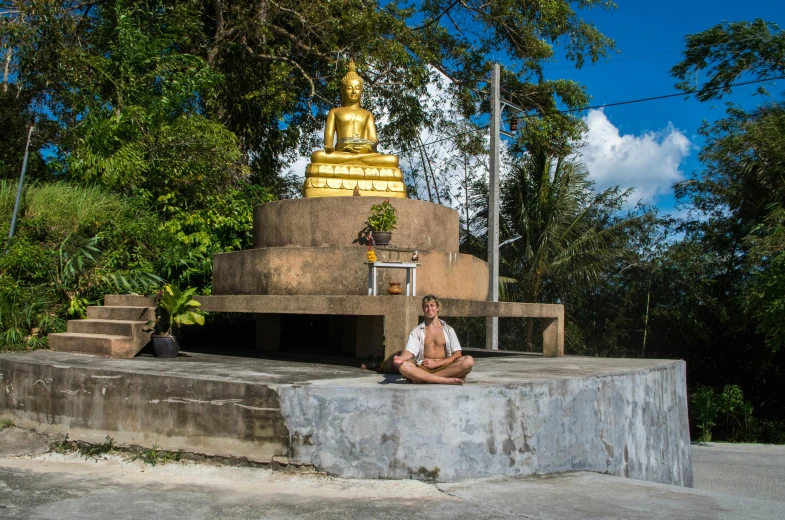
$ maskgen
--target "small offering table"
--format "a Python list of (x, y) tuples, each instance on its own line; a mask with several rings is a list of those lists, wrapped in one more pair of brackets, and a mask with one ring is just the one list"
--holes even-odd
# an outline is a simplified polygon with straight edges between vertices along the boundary
[(406, 269), (406, 287), (405, 294), (408, 296), (416, 296), (416, 269), (419, 264), (415, 262), (367, 262), (368, 266), (368, 296), (377, 296), (376, 288), (377, 284), (377, 268), (383, 268)]

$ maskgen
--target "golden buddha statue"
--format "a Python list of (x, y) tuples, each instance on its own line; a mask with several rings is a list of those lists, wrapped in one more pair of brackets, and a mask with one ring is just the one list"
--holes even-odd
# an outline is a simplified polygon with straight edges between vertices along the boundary
[(363, 80), (356, 72), (354, 62), (350, 61), (348, 72), (341, 81), (341, 97), (343, 106), (331, 109), (327, 117), (324, 138), (324, 149), (313, 152), (310, 163), (306, 168), (305, 197), (352, 196), (359, 191), (359, 195), (407, 198), (402, 172), (398, 167), (398, 156), (378, 153), (376, 128), (373, 116), (369, 111), (360, 107), (363, 84)]

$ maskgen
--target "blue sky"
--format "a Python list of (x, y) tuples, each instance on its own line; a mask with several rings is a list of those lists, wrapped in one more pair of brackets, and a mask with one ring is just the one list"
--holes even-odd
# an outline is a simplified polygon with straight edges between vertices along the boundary
[[(785, 0), (716, 1), (698, 0), (646, 2), (617, 0), (619, 7), (614, 11), (591, 10), (583, 16), (595, 23), (602, 32), (616, 41), (618, 52), (606, 63), (589, 64), (579, 71), (567, 66), (569, 62), (557, 61), (546, 67), (547, 78), (569, 78), (586, 85), (594, 105), (674, 93), (674, 80), (667, 71), (680, 60), (685, 35), (699, 32), (724, 21), (738, 21), (759, 18), (785, 26)], [(642, 196), (646, 203), (654, 203), (664, 212), (670, 212), (675, 204), (670, 186), (677, 177), (687, 177), (698, 168), (697, 154), (702, 142), (696, 132), (703, 120), (714, 120), (723, 116), (725, 101), (701, 103), (693, 99), (675, 98), (609, 108), (587, 115), (590, 131), (583, 157), (599, 184), (619, 184), (636, 187), (635, 201)], [(738, 87), (728, 99), (750, 107), (756, 105), (762, 98), (752, 96), (757, 86)], [(785, 80), (768, 89), (778, 96), (785, 88)]]

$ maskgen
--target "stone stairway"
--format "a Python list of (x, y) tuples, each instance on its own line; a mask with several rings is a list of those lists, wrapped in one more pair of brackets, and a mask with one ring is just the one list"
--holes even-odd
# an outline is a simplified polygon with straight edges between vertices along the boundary
[(90, 306), (87, 310), (87, 319), (68, 320), (66, 333), (55, 333), (48, 336), (50, 349), (55, 351), (83, 353), (115, 358), (132, 358), (150, 341), (151, 331), (146, 331), (148, 321), (155, 319), (155, 308), (151, 299), (140, 295), (105, 295), (104, 306)]

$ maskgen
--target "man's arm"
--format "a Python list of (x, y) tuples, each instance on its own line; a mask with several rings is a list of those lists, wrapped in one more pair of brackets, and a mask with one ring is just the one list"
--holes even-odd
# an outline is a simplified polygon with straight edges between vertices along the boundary
[(393, 357), (393, 361), (394, 365), (399, 367), (405, 362), (413, 358), (413, 353), (407, 350), (404, 350), (401, 355)]
[(462, 356), (462, 351), (458, 350), (448, 357), (441, 360), (431, 359), (427, 359), (423, 360), (422, 366), (429, 369), (433, 369), (449, 365)]

